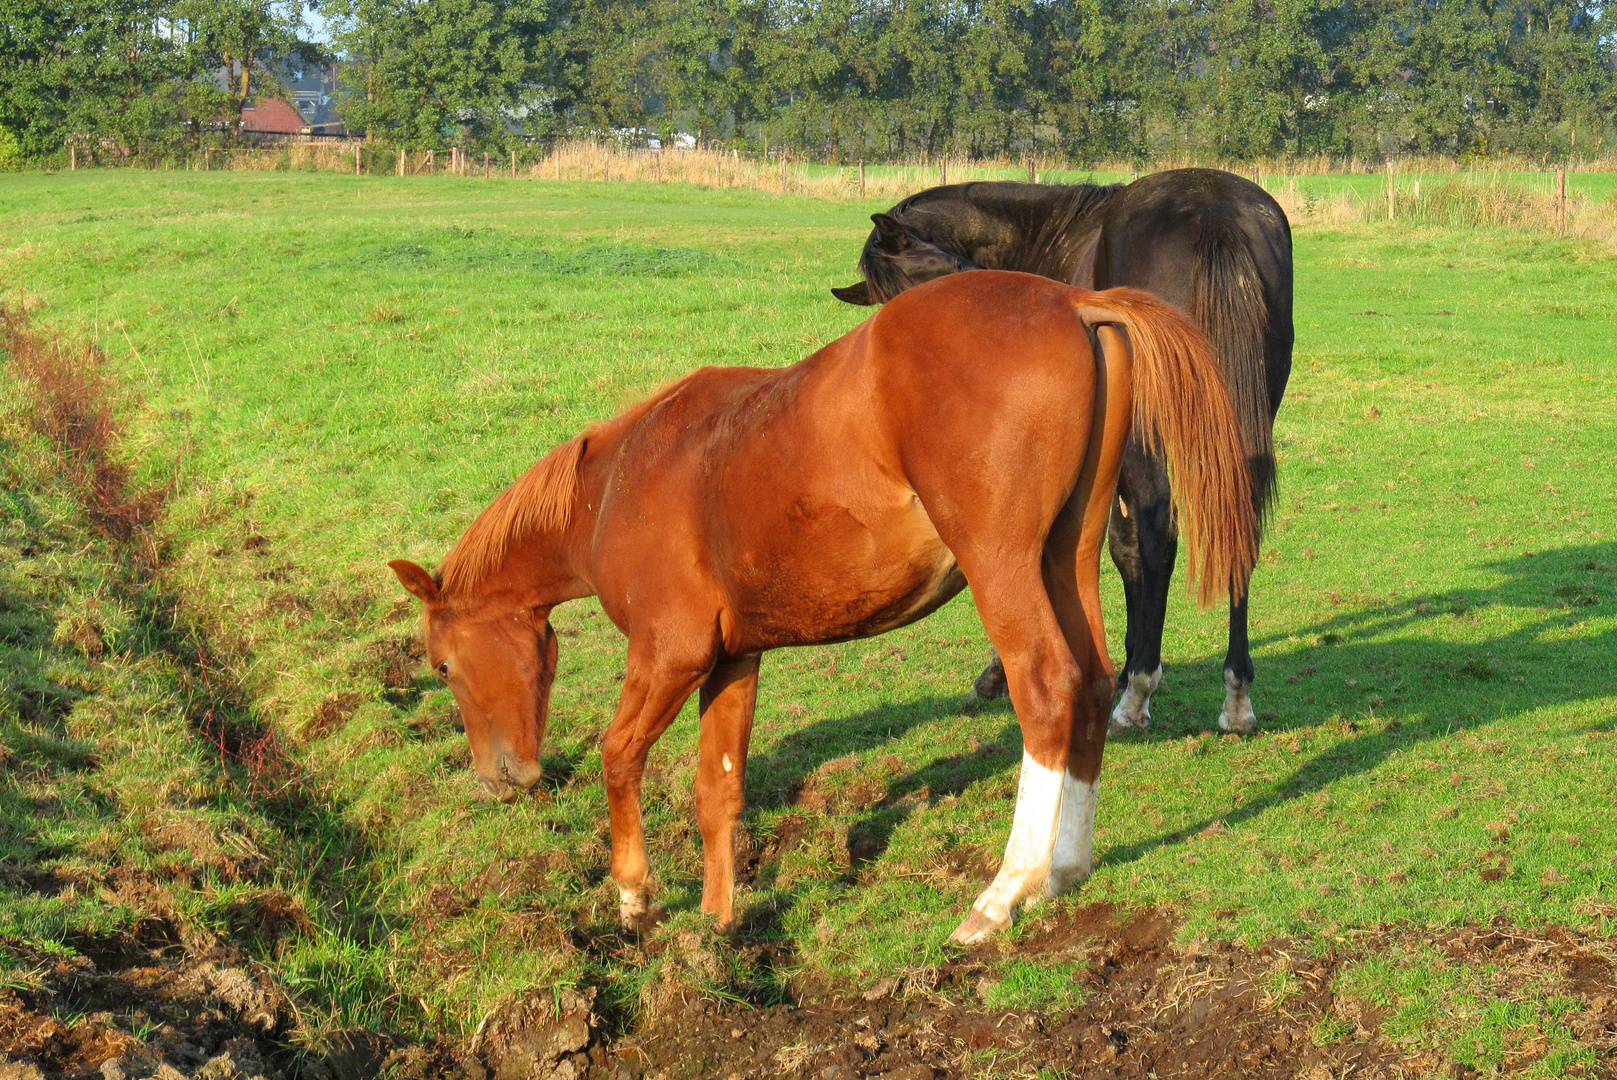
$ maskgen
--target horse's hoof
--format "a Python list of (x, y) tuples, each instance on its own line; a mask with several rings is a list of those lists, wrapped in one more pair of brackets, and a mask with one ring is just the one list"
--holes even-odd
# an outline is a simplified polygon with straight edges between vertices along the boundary
[(1160, 665), (1150, 674), (1131, 673), (1113, 710), (1109, 727), (1109, 733), (1117, 734), (1131, 727), (1146, 729), (1150, 722), (1150, 698), (1160, 684), (1162, 672)]
[(661, 905), (648, 903), (642, 895), (624, 896), (620, 902), (620, 926), (624, 932), (634, 936), (641, 936), (649, 932), (668, 918), (667, 909)]
[(949, 937), (952, 942), (963, 945), (971, 945), (984, 940), (1005, 929), (1010, 925), (1009, 921), (1001, 922), (995, 920), (979, 909), (973, 908), (966, 918)]
[(1257, 719), (1251, 703), (1250, 692), (1250, 683), (1242, 684), (1227, 670), (1223, 675), (1227, 690), (1225, 702), (1218, 721), (1221, 730), (1245, 734), (1255, 731), (1257, 724)]
[(983, 670), (974, 682), (973, 693), (977, 698), (987, 700), (1000, 699), (1008, 696), (1008, 684), (1002, 663), (997, 655)]
[(1220, 729), (1229, 732), (1240, 734), (1249, 734), (1255, 731), (1257, 726), (1256, 718), (1248, 705), (1244, 715), (1237, 713), (1233, 715), (1229, 711), (1221, 712), (1218, 721)]

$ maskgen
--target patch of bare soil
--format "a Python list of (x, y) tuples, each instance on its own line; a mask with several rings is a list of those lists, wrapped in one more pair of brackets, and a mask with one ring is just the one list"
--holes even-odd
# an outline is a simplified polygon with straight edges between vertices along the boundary
[[(794, 1004), (752, 1008), (690, 994), (621, 1039), (604, 1039), (589, 1000), (572, 994), (564, 1004), (517, 1002), (492, 1019), (453, 1069), (471, 1080), (680, 1080), (782, 1077), (809, 1080), (950, 1080), (982, 1074), (1031, 1076), (1047, 1067), (1073, 1077), (1365, 1078), (1420, 1076), (1472, 1077), (1464, 1065), (1381, 1036), (1375, 1011), (1332, 992), (1341, 966), (1366, 956), (1424, 946), (1478, 964), (1509, 967), (1525, 978), (1550, 976), (1581, 1005), (1571, 1023), (1576, 1045), (1595, 1050), (1597, 1076), (1617, 1075), (1617, 995), (1607, 942), (1557, 928), (1528, 930), (1501, 925), (1426, 933), (1395, 929), (1351, 935), (1322, 957), (1279, 941), (1253, 949), (1230, 943), (1174, 944), (1175, 920), (1165, 912), (1143, 908), (1124, 920), (1108, 905), (1092, 905), (1044, 922), (1012, 946), (985, 947), (937, 969), (884, 979), (861, 993), (833, 992)], [(1087, 1003), (1076, 1011), (985, 1008), (973, 990), (1005, 955), (1086, 962)], [(1507, 1060), (1503, 1075), (1529, 1071), (1548, 1046)], [(1315, 1035), (1326, 1018), (1350, 1033), (1319, 1046)]]
[(7, 1080), (50, 1080), (93, 1076), (114, 1080), (154, 1077), (164, 1080), (248, 1080), (259, 1077), (274, 1080), (290, 1075), (289, 1060), (277, 1038), (294, 1021), (290, 1004), (269, 976), (231, 948), (173, 959), (184, 947), (167, 939), (166, 927), (153, 927), (144, 946), (127, 943), (106, 947), (83, 943), (80, 954), (70, 959), (38, 960), (36, 986), (0, 991), (0, 1078)]

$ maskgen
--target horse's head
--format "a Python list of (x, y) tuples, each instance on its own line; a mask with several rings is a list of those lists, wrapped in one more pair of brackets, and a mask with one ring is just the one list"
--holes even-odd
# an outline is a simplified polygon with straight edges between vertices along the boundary
[(436, 674), (450, 687), (462, 715), (478, 779), (489, 795), (504, 803), (515, 803), (539, 784), (542, 770), (539, 756), (547, 724), (549, 696), (557, 665), (557, 639), (547, 619), (551, 608), (471, 611), (446, 599), (434, 577), (413, 562), (398, 560), (389, 563), (403, 586), (424, 603), (424, 624), (428, 658)]
[(907, 289), (951, 273), (979, 268), (963, 257), (916, 236), (895, 218), (887, 214), (879, 213), (871, 216), (875, 226), (866, 242), (860, 260), (860, 268), (866, 279), (851, 286), (830, 290), (839, 299), (855, 305), (871, 305), (885, 303)]

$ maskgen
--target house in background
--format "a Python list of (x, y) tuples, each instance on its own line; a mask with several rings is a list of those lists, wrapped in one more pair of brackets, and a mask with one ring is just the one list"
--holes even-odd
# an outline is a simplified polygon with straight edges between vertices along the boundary
[(292, 105), (302, 118), (306, 133), (336, 135), (346, 134), (339, 111), (339, 86), (340, 66), (336, 63), (315, 64), (294, 56), (283, 75)]
[(298, 110), (285, 101), (261, 96), (250, 101), (242, 110), (242, 133), (264, 135), (297, 135), (307, 133), (308, 125)]
[[(339, 65), (335, 63), (316, 63), (294, 56), (278, 69), (272, 68), (273, 84), (261, 77), (256, 85), (260, 89), (269, 88), (272, 94), (258, 93), (243, 106), (241, 133), (256, 142), (276, 142), (299, 136), (346, 136), (339, 110)], [(224, 68), (212, 72), (210, 78), (216, 89), (229, 92), (230, 79)], [(221, 120), (205, 124), (209, 130), (224, 130), (227, 125)]]

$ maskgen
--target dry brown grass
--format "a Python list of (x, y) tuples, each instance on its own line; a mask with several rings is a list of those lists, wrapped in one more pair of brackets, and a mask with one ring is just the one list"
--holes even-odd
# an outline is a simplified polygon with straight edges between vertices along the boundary
[(152, 531), (162, 514), (172, 486), (141, 486), (135, 483), (129, 463), (120, 455), (121, 428), (116, 415), (121, 405), (114, 380), (108, 375), (106, 356), (91, 342), (70, 342), (52, 331), (35, 327), (24, 310), (0, 305), (0, 353), (5, 353), (17, 376), (17, 384), (27, 397), (23, 411), (28, 425), (55, 449), (59, 476), (95, 526), (117, 541), (132, 541), (148, 563), (157, 556)]

